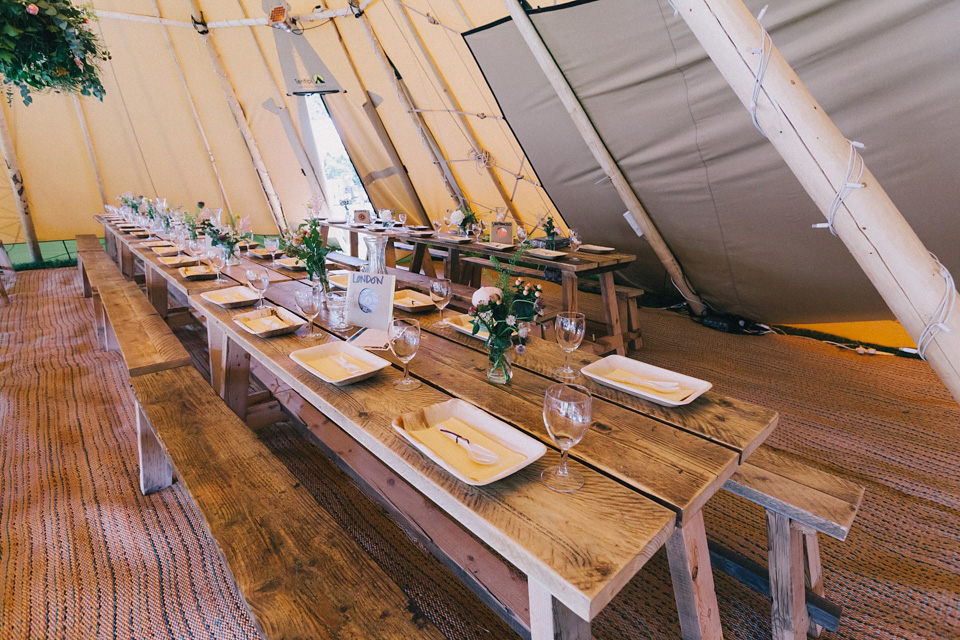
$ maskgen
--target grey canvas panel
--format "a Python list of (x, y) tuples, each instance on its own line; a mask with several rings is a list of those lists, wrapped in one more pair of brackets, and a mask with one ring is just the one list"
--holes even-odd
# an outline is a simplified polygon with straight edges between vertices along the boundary
[[(533, 14), (535, 23), (604, 140), (699, 293), (717, 308), (771, 322), (841, 321), (891, 317), (888, 309), (841, 242), (827, 231), (810, 228), (824, 219), (772, 146), (753, 128), (750, 118), (688, 28), (665, 1), (597, 0)], [(846, 136), (868, 145), (862, 155), (923, 241), (957, 275), (960, 270), (960, 109), (960, 40), (954, 33), (960, 22), (960, 3), (955, 0), (782, 0), (771, 5), (764, 20), (774, 42)], [(642, 257), (629, 274), (648, 289), (664, 289), (665, 275), (646, 243), (635, 236), (621, 217), (625, 207), (598, 167), (510, 20), (465, 36), (507, 118), (546, 188), (569, 225), (582, 231), (589, 242), (613, 245)], [(749, 1), (751, 11), (759, 11), (764, 1)]]

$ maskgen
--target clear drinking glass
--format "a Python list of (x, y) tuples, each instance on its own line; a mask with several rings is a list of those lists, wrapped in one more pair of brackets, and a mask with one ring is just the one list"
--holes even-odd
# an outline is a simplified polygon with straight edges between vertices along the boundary
[[(579, 232), (571, 228), (570, 231), (569, 238), (570, 242), (569, 246), (573, 252), (577, 252), (582, 245), (582, 241), (580, 237)], [(567, 259), (572, 262), (577, 262), (581, 261), (579, 257), (575, 256), (572, 256)]]
[(440, 310), (440, 321), (443, 322), (443, 310), (450, 302), (452, 295), (452, 284), (450, 280), (446, 278), (439, 278), (431, 281), (430, 286), (430, 295), (432, 300)]
[(442, 224), (439, 220), (434, 220), (432, 223), (434, 229), (437, 234), (439, 235), (442, 230)]
[(264, 294), (269, 285), (269, 276), (267, 270), (262, 267), (250, 267), (245, 273), (248, 283), (252, 288), (258, 292), (259, 298), (259, 303), (258, 308), (262, 308), (265, 306), (264, 301)]
[(543, 419), (549, 436), (561, 451), (560, 465), (545, 469), (541, 474), (542, 481), (551, 489), (562, 492), (573, 492), (579, 490), (584, 484), (583, 476), (576, 469), (568, 469), (567, 461), (569, 449), (581, 441), (587, 432), (592, 420), (592, 395), (587, 389), (579, 385), (562, 383), (552, 385), (546, 390), (543, 407)]
[(272, 237), (264, 238), (264, 246), (271, 255), (272, 259), (272, 263), (275, 267), (277, 264), (277, 257), (279, 250), (280, 241), (279, 238)]
[(345, 317), (346, 305), (346, 292), (331, 292), (327, 294), (327, 304), (328, 316), (331, 323), (330, 329), (338, 331), (342, 331), (348, 328)]
[(518, 243), (522, 244), (527, 238), (528, 234), (523, 225), (518, 223), (516, 234), (517, 239)]
[(484, 230), (484, 224), (478, 221), (471, 226), (471, 230), (474, 236), (475, 242), (478, 243), (481, 241)]
[(401, 212), (397, 214), (397, 218), (401, 226), (405, 226), (407, 218), (407, 213), (403, 212)]
[(199, 258), (207, 252), (203, 242), (199, 240), (188, 240), (186, 247), (187, 253), (190, 257)]
[(557, 314), (555, 321), (555, 333), (558, 344), (565, 353), (564, 363), (563, 367), (553, 370), (553, 376), (560, 380), (573, 380), (579, 376), (579, 372), (569, 365), (570, 354), (580, 346), (585, 334), (585, 317), (583, 313), (566, 311)]
[(403, 377), (392, 384), (398, 391), (409, 391), (419, 388), (422, 383), (418, 380), (410, 377), (408, 373), (409, 363), (415, 356), (419, 347), (421, 334), (420, 325), (415, 319), (396, 318), (391, 321), (388, 333), (390, 350), (404, 364)]
[(222, 282), (221, 273), (222, 269), (226, 266), (226, 256), (224, 251), (218, 247), (215, 247), (207, 253), (207, 259), (210, 266), (216, 271), (217, 275), (216, 281), (219, 283)]
[(308, 319), (310, 328), (304, 338), (312, 340), (323, 336), (315, 331), (314, 320), (319, 313), (323, 305), (323, 299), (321, 291), (318, 288), (308, 287), (295, 291), (295, 297), (296, 303), (299, 309)]

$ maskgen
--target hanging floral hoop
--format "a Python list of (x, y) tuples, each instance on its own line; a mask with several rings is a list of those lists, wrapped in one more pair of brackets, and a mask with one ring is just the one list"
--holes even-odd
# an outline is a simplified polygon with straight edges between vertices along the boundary
[(0, 75), (6, 88), (8, 102), (12, 100), (13, 89), (17, 87), (25, 105), (32, 103), (31, 92), (41, 92), (47, 90), (77, 92), (102, 99), (105, 92), (99, 77), (99, 61), (110, 59), (110, 55), (97, 36), (89, 29), (90, 21), (96, 18), (91, 7), (76, 7), (67, 0), (36, 0), (28, 3), (21, 0), (0, 0)]

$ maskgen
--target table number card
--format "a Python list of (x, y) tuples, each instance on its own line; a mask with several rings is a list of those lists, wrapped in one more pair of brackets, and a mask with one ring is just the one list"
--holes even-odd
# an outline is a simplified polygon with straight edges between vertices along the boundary
[(513, 244), (514, 238), (513, 221), (496, 221), (491, 223), (491, 241), (506, 244)]
[(393, 317), (393, 301), (395, 286), (395, 276), (383, 274), (372, 274), (361, 272), (354, 272), (349, 274), (346, 305), (346, 321), (349, 325), (387, 331)]
[(366, 210), (353, 210), (353, 222), (357, 224), (369, 224), (371, 221), (370, 212)]

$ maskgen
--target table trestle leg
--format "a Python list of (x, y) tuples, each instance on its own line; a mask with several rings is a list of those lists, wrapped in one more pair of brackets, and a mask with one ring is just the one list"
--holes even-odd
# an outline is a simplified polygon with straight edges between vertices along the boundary
[(683, 640), (718, 640), (723, 637), (702, 512), (698, 512), (681, 527), (676, 529), (666, 543), (666, 547)]
[(531, 640), (591, 640), (591, 629), (590, 622), (579, 617), (555, 598), (541, 583), (531, 576), (528, 576), (528, 582)]

